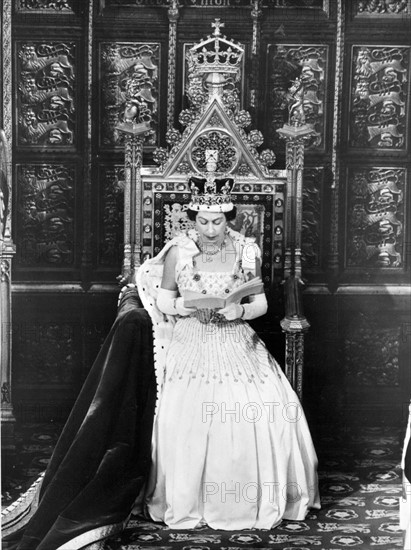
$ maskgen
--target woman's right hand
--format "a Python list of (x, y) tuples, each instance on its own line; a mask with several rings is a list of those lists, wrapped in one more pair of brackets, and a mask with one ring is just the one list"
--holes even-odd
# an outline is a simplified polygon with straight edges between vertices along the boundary
[(196, 312), (196, 308), (188, 308), (184, 306), (184, 299), (183, 297), (179, 297), (175, 299), (175, 308), (177, 312), (180, 316), (187, 316), (192, 314)]

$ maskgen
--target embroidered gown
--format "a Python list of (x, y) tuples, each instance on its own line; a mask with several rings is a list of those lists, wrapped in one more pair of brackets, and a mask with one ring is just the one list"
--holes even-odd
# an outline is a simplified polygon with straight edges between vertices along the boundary
[[(316, 467), (317, 459), (305, 417), (297, 397), (281, 369), (247, 321), (239, 320), (202, 324), (195, 316), (177, 317), (165, 359), (164, 383), (160, 394), (153, 436), (153, 462), (146, 494), (147, 510), (153, 520), (165, 522), (172, 529), (190, 529), (205, 523), (213, 529), (233, 530), (255, 528), (271, 529), (284, 520), (303, 520), (310, 507), (319, 508)], [(193, 264), (192, 246), (180, 244), (176, 278), (180, 295), (187, 289), (223, 296), (246, 281), (238, 256), (231, 272), (214, 273), (197, 271)]]

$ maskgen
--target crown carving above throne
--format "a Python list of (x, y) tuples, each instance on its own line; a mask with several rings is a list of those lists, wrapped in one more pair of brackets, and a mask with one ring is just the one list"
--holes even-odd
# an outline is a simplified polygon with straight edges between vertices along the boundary
[(220, 28), (224, 26), (224, 23), (220, 23), (220, 19), (216, 19), (212, 25), (215, 29), (213, 35), (195, 45), (188, 51), (187, 58), (189, 72), (194, 76), (199, 76), (211, 74), (225, 74), (234, 75), (236, 79), (240, 79), (241, 69), (241, 63), (244, 53), (244, 49), (241, 45), (227, 39), (226, 36), (221, 35)]

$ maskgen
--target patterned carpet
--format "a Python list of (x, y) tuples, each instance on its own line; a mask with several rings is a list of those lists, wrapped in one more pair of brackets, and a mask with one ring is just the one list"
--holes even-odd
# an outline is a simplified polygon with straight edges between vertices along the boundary
[[(401, 494), (401, 473), (399, 465), (403, 438), (403, 432), (390, 428), (361, 428), (361, 432), (357, 430), (347, 430), (342, 433), (323, 433), (315, 438), (320, 464), (319, 468), (322, 509), (311, 514), (302, 522), (283, 521), (281, 525), (272, 530), (214, 531), (206, 527), (188, 531), (169, 530), (162, 525), (135, 518), (130, 520), (126, 529), (120, 536), (111, 537), (103, 543), (90, 546), (88, 550), (140, 550), (146, 548), (153, 550), (237, 550), (251, 548), (278, 550), (341, 550), (345, 548), (357, 548), (365, 550), (391, 550), (402, 548), (402, 534), (398, 525), (398, 511)], [(21, 494), (45, 467), (62, 426), (30, 424), (21, 428), (18, 433), (18, 456), (11, 474), (3, 476), (3, 506), (7, 505)]]

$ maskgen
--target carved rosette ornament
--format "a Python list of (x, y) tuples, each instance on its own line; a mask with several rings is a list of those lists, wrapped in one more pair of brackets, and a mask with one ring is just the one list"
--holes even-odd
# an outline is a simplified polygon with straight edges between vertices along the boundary
[(373, 149), (404, 149), (408, 104), (408, 73), (410, 48), (391, 46), (355, 46), (353, 49), (351, 111), (349, 143), (351, 147)]

